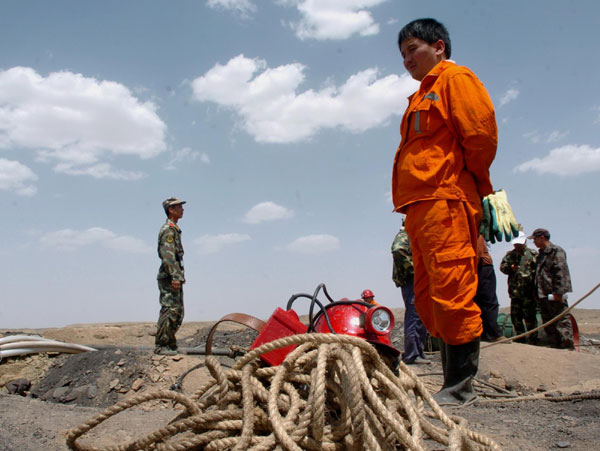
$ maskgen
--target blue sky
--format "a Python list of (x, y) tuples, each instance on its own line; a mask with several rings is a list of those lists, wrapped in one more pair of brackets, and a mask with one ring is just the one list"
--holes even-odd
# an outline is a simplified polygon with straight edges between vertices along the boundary
[[(294, 293), (311, 292), (323, 281), (334, 298), (358, 298), (362, 289), (372, 289), (381, 304), (402, 307), (401, 293), (392, 283), (390, 246), (402, 218), (393, 212), (390, 194), (392, 161), (399, 141), (399, 121), (416, 84), (405, 72), (395, 39), (401, 26), (418, 17), (434, 17), (445, 23), (451, 34), (454, 60), (471, 68), (485, 84), (496, 107), (500, 146), (491, 170), (494, 187), (505, 189), (514, 211), (527, 233), (538, 227), (549, 228), (553, 241), (567, 250), (576, 300), (599, 282), (598, 205), (600, 161), (600, 65), (595, 37), (600, 9), (596, 1), (505, 1), (297, 0), (121, 1), (83, 2), (75, 0), (37, 1), (2, 1), (0, 7), (0, 205), (4, 216), (0, 246), (2, 285), (0, 328), (45, 327), (94, 322), (156, 321), (158, 309), (156, 237), (164, 218), (161, 200), (174, 195), (187, 201), (182, 225), (186, 272), (185, 303), (187, 321), (213, 320), (236, 310), (266, 318)], [(502, 243), (491, 246), (496, 268), (510, 245)], [(505, 277), (497, 270), (499, 300), (508, 306)], [(579, 306), (600, 309), (600, 296), (594, 295)], [(297, 300), (297, 311), (306, 314), (308, 306)]]

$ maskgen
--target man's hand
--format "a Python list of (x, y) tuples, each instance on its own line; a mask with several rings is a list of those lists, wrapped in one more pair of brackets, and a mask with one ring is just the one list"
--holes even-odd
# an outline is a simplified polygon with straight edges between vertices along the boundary
[(172, 280), (171, 282), (171, 286), (173, 289), (178, 291), (181, 290), (181, 281), (177, 280)]

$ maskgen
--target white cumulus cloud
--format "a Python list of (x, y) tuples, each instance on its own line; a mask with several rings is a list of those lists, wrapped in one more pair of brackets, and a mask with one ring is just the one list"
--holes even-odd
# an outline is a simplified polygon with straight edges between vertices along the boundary
[[(366, 36), (378, 34), (380, 29), (369, 10), (370, 9), (389, 0), (274, 0), (278, 5), (289, 7), (294, 7), (300, 15), (300, 19), (291, 21), (287, 24), (296, 34), (299, 39), (332, 40), (340, 40), (347, 39), (355, 35)], [(230, 10), (240, 13), (243, 17), (247, 17), (257, 9), (255, 3), (248, 0), (207, 0), (207, 6), (216, 9)]]
[(528, 139), (535, 144), (542, 142), (550, 143), (554, 143), (563, 139), (570, 134), (568, 131), (562, 132), (555, 130), (549, 133), (540, 133), (536, 131), (527, 132), (523, 136)]
[(557, 130), (554, 130), (547, 136), (546, 141), (548, 143), (553, 143), (561, 140), (568, 136), (569, 132), (561, 132)]
[(22, 196), (33, 196), (37, 191), (37, 187), (31, 183), (34, 182), (38, 179), (37, 175), (28, 167), (18, 162), (0, 158), (0, 190), (13, 191)]
[(252, 224), (256, 224), (267, 221), (271, 221), (292, 218), (294, 214), (293, 210), (288, 209), (273, 202), (267, 201), (266, 202), (262, 202), (252, 207), (246, 214), (244, 218), (244, 222)]
[(509, 88), (501, 97), (499, 106), (503, 106), (508, 103), (512, 101), (517, 99), (520, 93), (518, 89), (514, 88)]
[(147, 176), (144, 173), (139, 171), (128, 171), (115, 168), (107, 163), (100, 163), (82, 167), (76, 166), (74, 167), (70, 162), (62, 162), (55, 165), (56, 171), (72, 175), (85, 175), (100, 179), (131, 180), (138, 180)]
[(514, 170), (520, 172), (533, 171), (542, 174), (552, 174), (562, 176), (572, 176), (587, 173), (600, 171), (600, 148), (593, 148), (587, 145), (567, 145), (550, 150), (548, 155), (542, 158), (536, 158), (525, 162), (517, 166)]
[(185, 147), (175, 152), (165, 167), (165, 169), (170, 170), (175, 170), (180, 164), (184, 164), (188, 162), (194, 161), (199, 159), (202, 163), (206, 164), (210, 164), (210, 157), (206, 153), (195, 151), (188, 147)]
[(227, 246), (251, 240), (250, 236), (246, 234), (231, 233), (227, 234), (205, 235), (199, 237), (194, 240), (194, 244), (198, 247), (198, 252), (201, 254), (209, 254), (218, 252)]
[(256, 10), (256, 6), (252, 2), (248, 0), (207, 0), (207, 6), (214, 9), (232, 10), (244, 15), (246, 15)]
[(98, 244), (111, 249), (129, 253), (152, 253), (154, 249), (141, 240), (131, 236), (123, 235), (120, 236), (109, 230), (99, 227), (93, 227), (88, 229), (80, 231), (74, 230), (69, 228), (47, 233), (40, 238), (40, 242), (45, 246), (54, 247), (63, 250), (74, 250), (86, 246)]
[(325, 234), (315, 234), (297, 238), (297, 239), (287, 245), (286, 249), (290, 251), (305, 254), (318, 254), (333, 251), (339, 249), (340, 245), (340, 242), (338, 238), (334, 236)]
[(298, 0), (285, 2), (296, 6), (301, 15), (300, 21), (290, 24), (300, 39), (335, 40), (346, 39), (354, 35), (366, 36), (379, 34), (379, 26), (375, 21), (369, 9), (383, 3), (388, 0)]
[(13, 148), (35, 150), (39, 161), (53, 163), (55, 171), (76, 175), (88, 175), (99, 178), (138, 179), (142, 176), (139, 172), (114, 169), (106, 160), (119, 156), (134, 156), (145, 159), (153, 157), (166, 149), (165, 138), (166, 126), (156, 113), (156, 106), (151, 102), (140, 102), (125, 85), (110, 81), (103, 81), (66, 71), (52, 73), (45, 77), (28, 67), (14, 67), (0, 72), (0, 149)]
[(194, 99), (201, 102), (212, 102), (234, 110), (241, 119), (241, 126), (259, 142), (282, 143), (296, 142), (309, 138), (320, 130), (339, 127), (352, 132), (361, 132), (386, 123), (391, 116), (402, 114), (407, 102), (406, 97), (415, 91), (419, 84), (406, 74), (399, 76), (393, 74), (379, 79), (377, 69), (371, 68), (350, 76), (342, 86), (327, 86), (317, 91), (311, 89), (300, 92), (298, 88), (304, 80), (304, 66), (296, 63), (269, 68), (264, 60), (247, 58), (239, 54), (224, 65), (218, 64), (191, 82)]

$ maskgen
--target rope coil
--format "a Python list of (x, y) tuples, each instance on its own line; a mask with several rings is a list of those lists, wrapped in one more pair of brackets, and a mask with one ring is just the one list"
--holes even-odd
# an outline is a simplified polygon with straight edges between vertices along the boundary
[[(244, 355), (233, 368), (225, 371), (215, 357), (207, 356), (205, 362), (212, 377), (200, 390), (190, 396), (164, 390), (140, 395), (112, 406), (67, 433), (67, 445), (72, 449), (86, 451), (123, 451), (143, 449), (182, 450), (200, 447), (207, 450), (304, 450), (393, 450), (397, 449), (424, 450), (443, 445), (452, 450), (500, 450), (499, 446), (488, 437), (468, 429), (466, 419), (449, 416), (439, 407), (417, 375), (401, 361), (398, 377), (393, 373), (380, 357), (375, 348), (363, 339), (347, 335), (319, 334), (311, 333), (282, 338), (265, 344)], [(78, 439), (108, 418), (136, 405), (155, 399), (167, 399), (183, 406), (184, 411), (169, 424), (129, 443), (99, 448)], [(259, 355), (290, 345), (296, 346), (280, 366), (261, 368)]]

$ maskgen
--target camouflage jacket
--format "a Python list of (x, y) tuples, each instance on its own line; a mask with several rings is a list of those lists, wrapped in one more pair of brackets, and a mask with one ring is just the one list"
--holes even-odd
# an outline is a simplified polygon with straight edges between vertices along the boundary
[(535, 281), (536, 285), (538, 298), (545, 298), (550, 294), (558, 294), (563, 295), (568, 292), (572, 291), (571, 279), (567, 261), (566, 253), (561, 247), (549, 242), (547, 246), (544, 250), (540, 250), (537, 260)]
[(392, 278), (397, 287), (406, 286), (414, 275), (414, 271), (411, 248), (409, 238), (404, 228), (402, 228), (397, 234), (392, 244), (391, 248), (393, 259), (393, 269)]
[(171, 220), (167, 219), (165, 223), (160, 229), (158, 237), (158, 255), (161, 261), (157, 279), (168, 278), (172, 280), (185, 281), (183, 262), (183, 258), (184, 252), (181, 241), (181, 229)]
[(525, 246), (521, 251), (514, 249), (508, 252), (501, 261), (500, 267), (500, 271), (508, 276), (508, 291), (510, 298), (517, 299), (534, 299), (537, 252)]

